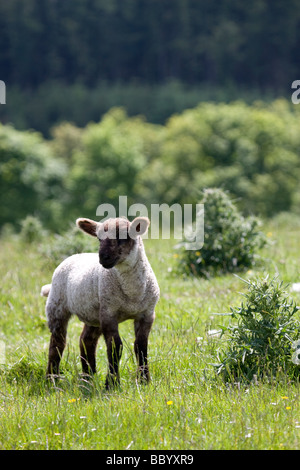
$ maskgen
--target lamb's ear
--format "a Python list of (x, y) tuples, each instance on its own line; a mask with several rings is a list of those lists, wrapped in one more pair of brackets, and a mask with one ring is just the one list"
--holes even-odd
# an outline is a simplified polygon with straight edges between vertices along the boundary
[(87, 218), (78, 218), (76, 221), (77, 226), (83, 231), (95, 237), (97, 237), (97, 235), (96, 231), (98, 227), (98, 223), (97, 222)]
[(130, 238), (135, 239), (139, 236), (140, 236), (144, 235), (147, 231), (150, 224), (150, 220), (146, 217), (136, 217), (131, 223), (129, 229), (129, 234)]

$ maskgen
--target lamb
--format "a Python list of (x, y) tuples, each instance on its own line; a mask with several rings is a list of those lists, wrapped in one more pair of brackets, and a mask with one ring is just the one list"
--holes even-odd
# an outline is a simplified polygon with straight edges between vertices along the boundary
[(90, 235), (98, 238), (100, 242), (99, 255), (95, 253), (75, 254), (64, 260), (54, 271), (52, 283), (42, 287), (41, 294), (47, 297), (46, 314), (51, 335), (47, 371), (47, 377), (59, 376), (60, 361), (65, 347), (68, 321), (72, 315), (76, 315), (84, 324), (80, 339), (80, 353), (82, 369), (85, 374), (91, 375), (96, 372), (96, 361), (95, 356), (98, 339), (102, 333), (106, 341), (108, 364), (108, 371), (105, 384), (107, 389), (119, 382), (119, 363), (122, 352), (122, 343), (118, 330), (118, 324), (128, 319), (134, 320), (135, 337), (134, 348), (138, 366), (137, 370), (139, 379), (147, 383), (150, 379), (148, 364), (148, 338), (155, 316), (155, 307), (159, 298), (159, 288), (155, 275), (147, 258), (141, 236), (147, 232), (150, 222), (147, 217), (137, 217), (131, 222), (125, 218), (109, 219), (102, 223), (86, 218), (77, 218), (76, 223), (79, 228)]

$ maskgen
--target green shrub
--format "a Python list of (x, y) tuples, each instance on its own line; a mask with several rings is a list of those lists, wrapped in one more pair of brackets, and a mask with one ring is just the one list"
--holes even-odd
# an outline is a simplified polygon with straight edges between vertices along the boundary
[(36, 214), (48, 228), (52, 228), (56, 224), (65, 199), (65, 191), (63, 185), (63, 180), (66, 170), (65, 163), (55, 157), (47, 144), (38, 133), (30, 131), (21, 132), (8, 125), (6, 126), (0, 124), (0, 204), (1, 208), (0, 219), (0, 225), (7, 223), (17, 226), (28, 214)]
[(98, 245), (96, 241), (93, 237), (88, 237), (83, 234), (77, 227), (72, 225), (65, 233), (61, 234), (56, 234), (49, 238), (45, 239), (45, 242), (41, 245), (40, 250), (41, 254), (43, 255), (56, 265), (62, 262), (66, 258), (72, 255), (77, 253), (90, 252), (96, 252), (98, 249)]
[(21, 229), (20, 236), (23, 242), (30, 243), (37, 241), (40, 241), (46, 234), (45, 229), (44, 231), (43, 226), (39, 218), (29, 215), (26, 218), (21, 221)]
[(253, 266), (259, 258), (257, 252), (266, 242), (266, 238), (263, 233), (259, 230), (259, 220), (254, 217), (243, 217), (227, 193), (220, 189), (214, 188), (204, 190), (201, 202), (204, 206), (204, 244), (201, 250), (197, 251), (190, 250), (186, 250), (186, 240), (179, 244), (181, 250), (180, 265), (183, 270), (198, 275), (208, 277), (212, 275), (242, 270)]
[(246, 301), (239, 306), (231, 309), (232, 317), (238, 323), (225, 327), (221, 327), (227, 339), (227, 348), (220, 353), (220, 362), (217, 366), (217, 372), (223, 375), (225, 380), (252, 380), (254, 376), (261, 377), (273, 377), (282, 372), (291, 379), (299, 375), (300, 370), (298, 357), (293, 350), (297, 347), (300, 337), (300, 322), (294, 317), (298, 310), (293, 300), (288, 298), (283, 284), (276, 279), (269, 280), (268, 278), (251, 281), (246, 281), (249, 290), (244, 295)]

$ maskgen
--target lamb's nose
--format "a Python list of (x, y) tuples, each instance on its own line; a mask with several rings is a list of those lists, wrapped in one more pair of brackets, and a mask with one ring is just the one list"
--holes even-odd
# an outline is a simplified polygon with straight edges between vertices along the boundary
[(110, 255), (107, 253), (100, 253), (100, 259), (103, 261), (108, 261), (110, 259)]
[(99, 260), (101, 265), (105, 268), (109, 269), (115, 265), (116, 264), (116, 260), (108, 253), (100, 253)]

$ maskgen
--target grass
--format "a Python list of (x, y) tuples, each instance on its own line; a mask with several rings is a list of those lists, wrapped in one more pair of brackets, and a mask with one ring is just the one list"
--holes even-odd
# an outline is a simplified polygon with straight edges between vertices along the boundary
[[(72, 318), (68, 331), (68, 343), (62, 362), (64, 378), (55, 385), (45, 381), (49, 334), (44, 315), (45, 300), (39, 294), (41, 285), (50, 281), (54, 266), (42, 256), (38, 246), (23, 243), (19, 240), (3, 239), (0, 248), (0, 275), (2, 280), (0, 295), (0, 343), (5, 351), (5, 363), (0, 366), (0, 449), (60, 449), (151, 450), (232, 449), (298, 449), (300, 439), (299, 384), (290, 382), (281, 376), (268, 383), (257, 382), (247, 386), (224, 386), (220, 377), (214, 377), (212, 365), (215, 361), (220, 339), (210, 338), (207, 332), (230, 319), (213, 314), (228, 312), (230, 306), (241, 303), (240, 292), (245, 289), (244, 283), (232, 274), (208, 280), (177, 276), (175, 268), (177, 261), (172, 241), (145, 240), (147, 252), (161, 287), (161, 299), (156, 310), (156, 319), (150, 337), (149, 348), (152, 383), (147, 387), (135, 383), (135, 360), (133, 356), (133, 326), (130, 321), (120, 325), (120, 333), (124, 342), (124, 348), (121, 364), (121, 388), (111, 392), (104, 391), (106, 367), (106, 353), (103, 338), (100, 339), (97, 353), (98, 375), (88, 383), (81, 375), (78, 342), (82, 326), (78, 320)], [(273, 224), (265, 227), (265, 232), (272, 243), (262, 251), (265, 261), (260, 267), (242, 274), (246, 277), (278, 274), (285, 283), (300, 282), (299, 229)], [(300, 293), (291, 294), (300, 306)]]

